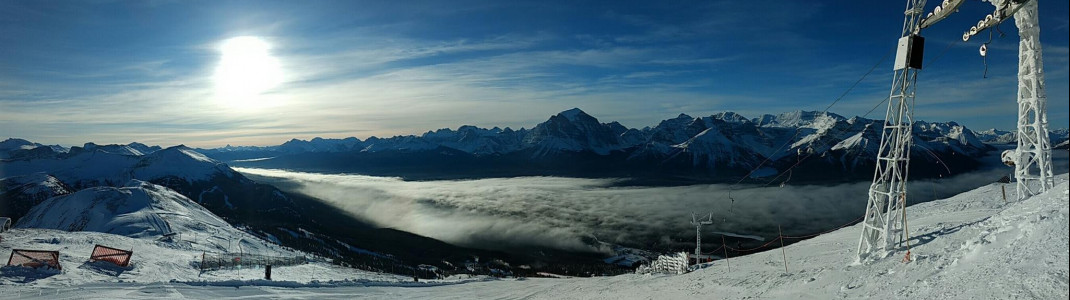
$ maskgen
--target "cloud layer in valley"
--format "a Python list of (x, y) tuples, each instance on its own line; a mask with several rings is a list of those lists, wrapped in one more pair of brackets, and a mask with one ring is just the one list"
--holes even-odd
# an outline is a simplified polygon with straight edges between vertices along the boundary
[[(783, 187), (734, 186), (729, 199), (729, 185), (716, 184), (669, 187), (621, 187), (612, 179), (590, 179), (547, 177), (531, 177), (444, 181), (406, 181), (396, 178), (308, 173), (278, 170), (238, 168), (240, 172), (269, 180), (289, 183), (298, 192), (321, 199), (375, 225), (402, 230), (465, 246), (505, 250), (529, 247), (546, 247), (564, 250), (607, 253), (610, 249), (597, 241), (649, 249), (686, 249), (693, 244), (693, 227), (689, 224), (691, 211), (714, 214), (714, 224), (706, 229), (709, 238), (717, 238), (712, 232), (722, 232), (766, 238), (775, 238), (778, 225), (783, 227), (786, 235), (802, 235), (824, 231), (857, 219), (862, 215), (868, 182), (831, 185), (787, 185)], [(945, 197), (993, 182), (1011, 171), (1007, 168), (993, 166), (984, 170), (931, 181), (915, 181), (911, 183), (910, 202), (921, 202)], [(1067, 168), (1066, 154), (1057, 154), (1057, 171), (1065, 172)]]

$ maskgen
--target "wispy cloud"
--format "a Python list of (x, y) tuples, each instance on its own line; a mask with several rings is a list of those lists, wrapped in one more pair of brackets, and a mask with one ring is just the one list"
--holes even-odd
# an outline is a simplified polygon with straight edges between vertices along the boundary
[[(174, 11), (158, 20), (195, 20), (184, 30), (122, 15), (111, 18), (73, 18), (70, 14), (109, 11), (82, 4), (68, 9), (5, 2), (0, 17), (17, 22), (0, 41), (11, 45), (0, 62), (0, 136), (42, 137), (46, 143), (127, 142), (132, 138), (209, 147), (232, 143), (273, 144), (296, 138), (416, 134), (429, 130), (460, 125), (529, 127), (564, 109), (580, 107), (602, 119), (637, 127), (649, 126), (680, 113), (706, 115), (726, 109), (752, 115), (800, 109), (824, 109), (895, 43), (874, 43), (866, 34), (846, 38), (842, 28), (869, 25), (828, 6), (786, 1), (756, 8), (753, 4), (733, 1), (566, 7), (539, 2), (505, 4), (476, 1), (459, 5), (430, 2), (407, 5), (367, 4), (359, 10), (343, 10), (324, 3), (306, 6), (270, 2), (258, 8), (202, 3), (189, 10), (180, 3), (127, 7), (147, 14)], [(284, 67), (285, 82), (261, 97), (258, 107), (236, 107), (217, 100), (211, 76), (218, 59), (218, 41), (237, 35), (258, 35), (275, 45), (272, 51)], [(973, 44), (953, 48), (936, 69), (925, 71), (922, 86), (953, 86), (957, 88), (925, 91), (934, 118), (962, 120), (969, 126), (971, 115), (954, 114), (951, 106), (972, 103), (996, 90), (973, 80), (928, 81), (938, 68), (961, 73), (964, 59), (954, 58), (975, 52)], [(832, 111), (844, 114), (862, 114), (886, 95), (890, 72), (883, 65)], [(1045, 43), (1050, 98), (1064, 96), (1066, 71), (1066, 41)], [(110, 28), (116, 32), (101, 43), (77, 33)], [(1014, 50), (1008, 49), (991, 61), (1015, 59)], [(995, 47), (1013, 47), (1014, 43), (1002, 42)], [(126, 130), (122, 124), (145, 130)], [(1007, 67), (994, 61), (993, 68)]]

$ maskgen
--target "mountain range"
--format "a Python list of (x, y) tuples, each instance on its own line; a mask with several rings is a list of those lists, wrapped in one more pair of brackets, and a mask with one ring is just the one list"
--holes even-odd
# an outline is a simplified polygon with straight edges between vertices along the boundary
[[(165, 148), (138, 144), (120, 145), (99, 145), (88, 143), (81, 147), (58, 149), (23, 140), (10, 139), (3, 142), (10, 146), (5, 159), (0, 159), (0, 216), (12, 217), (17, 223), (32, 227), (36, 224), (50, 224), (43, 227), (109, 232), (113, 229), (129, 234), (160, 234), (164, 231), (190, 231), (195, 229), (164, 226), (152, 214), (159, 210), (175, 210), (170, 206), (158, 203), (156, 195), (165, 195), (169, 199), (189, 199), (178, 202), (185, 208), (194, 203), (231, 224), (261, 238), (274, 241), (282, 245), (351, 264), (376, 265), (380, 268), (388, 268), (392, 265), (441, 264), (447, 260), (461, 265), (472, 255), (512, 260), (502, 253), (459, 247), (437, 240), (398, 230), (372, 226), (317, 199), (298, 194), (287, 193), (273, 186), (255, 182), (222, 163), (182, 145)], [(107, 226), (84, 221), (94, 219), (84, 215), (101, 209), (123, 217), (150, 221), (147, 225), (140, 221), (121, 226), (111, 223)], [(63, 205), (65, 214), (48, 208), (58, 202), (73, 202), (79, 205)]]
[[(975, 132), (976, 135), (983, 141), (990, 144), (1017, 144), (1017, 133), (1012, 131), (1006, 131), (993, 128), (991, 129)], [(1070, 136), (1070, 130), (1064, 128), (1062, 129), (1051, 129), (1049, 132), (1049, 139), (1053, 147), (1061, 144), (1065, 144)]]
[[(871, 176), (880, 141), (883, 121), (856, 117), (848, 118), (828, 112), (799, 111), (748, 118), (733, 112), (723, 112), (700, 118), (683, 114), (640, 129), (626, 127), (617, 122), (604, 123), (575, 107), (557, 114), (529, 129), (483, 128), (468, 125), (406, 136), (332, 139), (291, 140), (280, 145), (263, 147), (235, 146), (197, 150), (208, 156), (240, 166), (276, 168), (333, 173), (343, 172), (395, 176), (411, 179), (439, 179), (506, 176), (547, 175), (587, 177), (616, 177), (676, 181), (722, 181), (750, 174), (754, 178), (782, 174), (788, 170), (814, 170), (800, 180), (860, 179)], [(993, 149), (967, 128), (954, 122), (919, 122), (914, 123), (914, 147), (910, 154), (917, 163), (910, 170), (920, 176), (933, 176), (970, 170), (978, 166), (978, 158)]]
[[(256, 182), (233, 170), (230, 165), (398, 176), (415, 179), (486, 177), (537, 175), (634, 178), (637, 184), (683, 184), (696, 181), (721, 181), (750, 175), (757, 182), (785, 173), (794, 181), (854, 180), (871, 177), (883, 122), (859, 117), (847, 118), (832, 113), (800, 111), (749, 118), (729, 111), (699, 118), (683, 114), (640, 129), (626, 127), (617, 122), (605, 123), (577, 108), (556, 114), (530, 129), (459, 127), (406, 136), (332, 139), (292, 140), (274, 147), (232, 146), (212, 149), (193, 149), (182, 145), (165, 148), (138, 143), (103, 145), (92, 143), (68, 148), (12, 138), (0, 142), (0, 215), (32, 221), (42, 214), (30, 210), (53, 199), (89, 199), (87, 203), (109, 203), (108, 199), (144, 190), (160, 195), (172, 193), (199, 205), (236, 227), (280, 244), (355, 264), (402, 264), (425, 263), (443, 266), (443, 262), (462, 263), (474, 255), (527, 263), (550, 257), (578, 261), (589, 258), (543, 249), (531, 250), (539, 254), (520, 255), (465, 248), (390, 228), (376, 228), (321, 201)], [(982, 156), (995, 149), (966, 127), (953, 122), (915, 122), (912, 176), (962, 173), (977, 167)], [(86, 225), (74, 219), (57, 227)], [(127, 227), (155, 233), (163, 229)]]

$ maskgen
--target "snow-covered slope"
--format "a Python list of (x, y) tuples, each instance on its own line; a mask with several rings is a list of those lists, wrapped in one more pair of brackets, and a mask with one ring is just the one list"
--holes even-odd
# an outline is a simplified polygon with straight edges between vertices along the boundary
[[(910, 229), (911, 260), (904, 262), (905, 247), (896, 250), (887, 257), (863, 263), (856, 262), (855, 255), (860, 225), (851, 226), (778, 249), (713, 262), (696, 271), (681, 275), (624, 275), (611, 277), (551, 279), (547, 278), (511, 279), (418, 287), (394, 282), (373, 282), (271, 286), (251, 286), (235, 289), (240, 282), (204, 284), (172, 283), (168, 284), (108, 283), (85, 276), (68, 276), (42, 280), (32, 289), (0, 284), (0, 288), (22, 293), (68, 297), (89, 291), (102, 298), (152, 299), (163, 296), (206, 299), (229, 297), (345, 299), (360, 298), (389, 299), (480, 299), (489, 298), (512, 299), (840, 299), (1066, 299), (1070, 294), (1070, 235), (1070, 217), (1067, 174), (1057, 176), (1057, 186), (1049, 192), (1021, 201), (1004, 202), (999, 182), (949, 198), (910, 206), (907, 211)], [(15, 245), (48, 245), (33, 242), (35, 232), (22, 232), (18, 229), (14, 237)], [(211, 274), (205, 280), (217, 280), (221, 275)], [(68, 264), (78, 263), (74, 258), (64, 257)], [(54, 245), (68, 245), (66, 238)], [(1007, 198), (1016, 199), (1012, 188)], [(93, 234), (79, 239), (97, 239)]]
[[(898, 249), (888, 257), (863, 264), (855, 263), (855, 254), (860, 225), (851, 226), (779, 249), (714, 262), (697, 271), (682, 275), (629, 275), (584, 279), (531, 279), (522, 281), (477, 283), (460, 286), (413, 290), (402, 295), (407, 298), (432, 298), (436, 295), (493, 295), (504, 298), (563, 299), (906, 299), (1066, 299), (1068, 295), (1068, 241), (1068, 182), (1065, 174), (1058, 177), (1056, 189), (1020, 202), (1003, 203), (1000, 184), (993, 184), (946, 199), (910, 206), (907, 211), (911, 233), (911, 262), (902, 262), (906, 249)], [(378, 291), (349, 290), (355, 293), (375, 295)], [(1007, 198), (1015, 199), (1010, 190)], [(394, 292), (402, 290), (382, 288)]]
[(40, 228), (73, 231), (90, 231), (116, 234), (132, 237), (159, 237), (173, 233), (184, 232), (214, 232), (222, 228), (227, 229), (231, 226), (191, 200), (167, 188), (138, 180), (132, 180), (123, 187), (98, 187), (85, 189), (71, 194), (51, 198), (36, 206), (16, 224), (19, 228)]
[[(93, 211), (101, 206), (89, 209), (94, 202), (83, 199), (107, 198), (135, 200), (154, 208), (159, 204), (145, 204), (146, 198), (121, 196), (128, 194), (138, 195), (145, 192), (128, 191), (123, 188), (132, 180), (139, 180), (173, 190), (172, 194), (184, 196), (217, 215), (227, 222), (264, 236), (274, 236), (274, 240), (287, 246), (350, 263), (377, 264), (382, 268), (397, 264), (434, 263), (446, 258), (465, 259), (460, 253), (480, 252), (481, 250), (465, 249), (403, 231), (374, 227), (316, 199), (296, 194), (288, 194), (272, 186), (255, 182), (243, 176), (224, 164), (183, 146), (176, 146), (140, 155), (103, 151), (99, 149), (71, 151), (75, 153), (40, 158), (0, 161), (0, 174), (15, 176), (46, 174), (74, 190), (87, 190), (86, 194), (67, 197), (88, 206), (66, 208), (68, 212)], [(20, 200), (0, 197), (0, 208), (12, 203), (23, 203), (18, 210), (0, 211), (2, 215), (18, 219), (28, 211), (30, 205), (43, 201), (40, 197), (27, 200)], [(54, 228), (85, 228), (86, 224), (76, 214), (64, 223), (39, 225)], [(122, 227), (147, 234), (165, 231), (160, 225), (150, 229), (143, 224)], [(132, 218), (157, 220), (156, 214), (142, 212), (131, 214)], [(385, 253), (394, 255), (385, 261), (379, 258)], [(303, 231), (303, 236), (288, 234)], [(58, 220), (51, 217), (40, 217), (49, 220)], [(108, 232), (112, 229), (92, 229)]]
[[(124, 188), (102, 187), (85, 189), (69, 195), (54, 197), (35, 207), (0, 241), (0, 253), (14, 248), (61, 251), (62, 272), (36, 271), (13, 267), (0, 268), (0, 298), (7, 299), (24, 287), (30, 286), (60, 288), (100, 282), (128, 282), (155, 283), (179, 281), (186, 282), (224, 282), (262, 278), (264, 269), (256, 271), (224, 270), (201, 272), (198, 266), (204, 253), (239, 253), (277, 257), (312, 257), (306, 254), (276, 245), (233, 227), (191, 200), (165, 187), (132, 179)], [(331, 266), (323, 262), (313, 262), (306, 265), (276, 266), (273, 278), (287, 284), (306, 284), (315, 280), (371, 280), (393, 282), (412, 279)], [(119, 268), (86, 263), (95, 244), (134, 251), (130, 268)], [(92, 296), (117, 299), (125, 297)]]
[[(314, 261), (308, 264), (287, 266), (273, 266), (272, 276), (275, 282), (264, 281), (264, 268), (226, 269), (201, 272), (197, 266), (204, 251), (214, 252), (214, 246), (201, 244), (204, 239), (215, 240), (224, 247), (228, 246), (228, 237), (206, 233), (178, 236), (170, 242), (94, 232), (69, 232), (60, 230), (16, 228), (4, 234), (4, 241), (0, 243), (0, 255), (8, 255), (11, 248), (60, 251), (61, 272), (33, 271), (12, 267), (0, 267), (0, 299), (210, 299), (217, 297), (174, 294), (144, 293), (126, 294), (117, 292), (124, 286), (150, 286), (177, 285), (196, 290), (199, 285), (211, 284), (235, 286), (258, 285), (299, 286), (331, 281), (349, 281), (394, 283), (413, 280), (407, 277), (369, 272)], [(87, 262), (96, 244), (133, 251), (130, 268), (116, 268)], [(259, 255), (300, 256), (305, 254), (279, 247), (253, 252), (251, 245), (263, 242), (251, 240), (249, 234), (240, 239), (242, 247), (250, 247), (246, 253)], [(236, 252), (240, 237), (234, 237), (230, 242)], [(108, 287), (108, 291), (96, 291), (94, 287)], [(59, 297), (55, 294), (66, 294)]]
[(43, 173), (35, 173), (26, 175), (7, 177), (0, 180), (0, 194), (4, 194), (4, 197), (14, 197), (13, 193), (28, 195), (43, 200), (58, 195), (70, 193), (71, 191), (66, 185), (53, 176)]
[(34, 206), (52, 197), (71, 193), (72, 189), (60, 180), (47, 174), (41, 173), (36, 173), (25, 175), (0, 178), (0, 216), (12, 218), (16, 222)]

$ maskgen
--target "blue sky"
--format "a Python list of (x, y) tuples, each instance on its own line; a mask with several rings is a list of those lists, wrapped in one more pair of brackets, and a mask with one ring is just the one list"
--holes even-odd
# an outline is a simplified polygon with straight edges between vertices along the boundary
[[(822, 110), (893, 49), (902, 23), (904, 1), (434, 1), (0, 1), (0, 137), (20, 137), (47, 144), (115, 143), (142, 142), (153, 144), (203, 146), (279, 144), (291, 138), (392, 136), (463, 125), (529, 127), (556, 113), (576, 106), (601, 119), (640, 128), (683, 113), (699, 116), (731, 110), (749, 117), (795, 110)], [(1014, 128), (1018, 31), (1012, 22), (1002, 24), (1003, 38), (996, 37), (990, 46), (988, 78), (982, 78), (984, 66), (976, 50), (988, 35), (954, 45), (964, 31), (994, 8), (985, 2), (968, 1), (958, 14), (922, 33), (927, 37), (926, 69), (920, 74), (916, 118), (929, 121), (955, 120), (973, 129)], [(270, 55), (278, 60), (283, 80), (250, 102), (231, 101), (220, 96), (215, 72), (221, 60), (220, 46), (226, 39), (250, 35), (270, 44)], [(1068, 127), (1068, 2), (1040, 1), (1040, 15), (1051, 126), (1056, 129)], [(830, 111), (848, 116), (863, 115), (887, 96), (891, 77), (890, 57)], [(883, 118), (883, 106), (867, 117)]]

